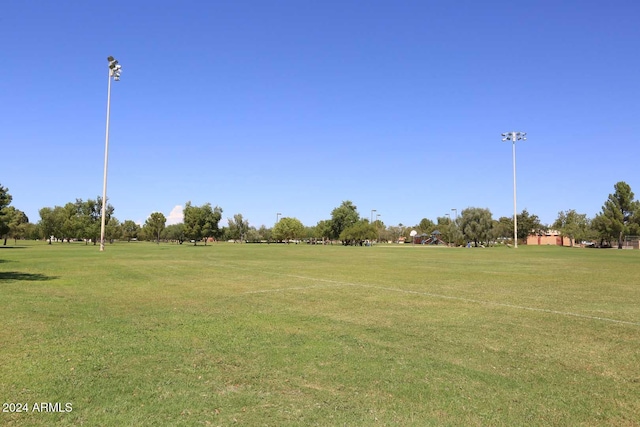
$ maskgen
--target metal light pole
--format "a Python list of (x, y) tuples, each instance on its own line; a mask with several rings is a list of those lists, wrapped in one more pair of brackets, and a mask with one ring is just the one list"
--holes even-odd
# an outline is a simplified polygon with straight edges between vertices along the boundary
[(446, 213), (445, 216), (447, 216), (449, 219), (449, 232), (447, 233), (448, 241), (448, 246), (450, 246), (451, 234), (451, 226), (452, 224), (451, 219), (451, 215), (450, 213)]
[(457, 208), (452, 208), (451, 211), (453, 211), (455, 215), (454, 218), (455, 231), (455, 235), (453, 239), (454, 241), (454, 246), (455, 246), (458, 234), (457, 231), (458, 231), (457, 228)]
[(281, 213), (277, 213), (276, 223), (280, 222), (279, 221), (279, 218), (282, 214)]
[(116, 81), (120, 81), (121, 66), (111, 55), (108, 58), (109, 63), (108, 86), (107, 108), (106, 123), (106, 130), (105, 153), (104, 166), (103, 189), (101, 219), (100, 251), (104, 251), (105, 233), (106, 205), (107, 195), (106, 197), (107, 185), (108, 155), (109, 135), (110, 111), (111, 78), (112, 78)]
[(371, 212), (371, 223), (373, 223), (373, 213), (378, 211), (376, 209), (372, 209)]
[(513, 171), (513, 186), (514, 220), (514, 248), (517, 248), (517, 220), (516, 197), (516, 161), (515, 142), (521, 140), (526, 140), (526, 132), (509, 132), (505, 133), (502, 133), (502, 141), (512, 141)]
[(380, 240), (380, 231), (378, 225), (379, 225), (378, 220), (379, 222), (379, 216), (380, 218), (381, 214), (376, 214), (376, 230), (378, 233), (377, 241), (379, 242)]

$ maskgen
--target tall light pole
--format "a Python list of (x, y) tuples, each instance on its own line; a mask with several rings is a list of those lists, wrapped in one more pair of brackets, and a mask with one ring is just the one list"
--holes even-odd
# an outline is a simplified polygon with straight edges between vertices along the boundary
[(452, 208), (451, 211), (453, 211), (455, 215), (454, 216), (455, 234), (455, 236), (453, 236), (453, 240), (454, 246), (455, 247), (456, 242), (458, 234), (457, 226), (458, 228), (457, 221), (457, 208)]
[(279, 221), (279, 218), (282, 214), (281, 213), (277, 213), (276, 223), (280, 222)]
[(107, 189), (108, 152), (109, 138), (110, 108), (111, 80), (120, 81), (121, 66), (111, 55), (108, 58), (109, 63), (108, 86), (107, 108), (106, 123), (106, 130), (105, 153), (104, 165), (103, 188), (101, 219), (101, 228), (100, 247), (100, 251), (104, 251), (105, 234), (106, 204), (107, 197), (106, 193)]
[(378, 211), (376, 209), (372, 209), (371, 212), (371, 225), (373, 222), (373, 213)]
[(380, 231), (378, 225), (379, 227), (379, 216), (380, 218), (381, 214), (376, 214), (376, 230), (378, 233), (377, 240), (379, 243), (380, 239)]
[(447, 233), (448, 241), (448, 246), (450, 245), (451, 235), (450, 237), (451, 231), (451, 224), (452, 226), (451, 219), (451, 215), (450, 213), (446, 213), (445, 216), (447, 216), (449, 219), (449, 232)]
[(517, 220), (516, 197), (516, 159), (515, 142), (521, 140), (526, 140), (526, 132), (509, 132), (505, 133), (502, 133), (502, 141), (512, 141), (513, 171), (513, 193), (514, 215), (514, 248), (517, 248)]

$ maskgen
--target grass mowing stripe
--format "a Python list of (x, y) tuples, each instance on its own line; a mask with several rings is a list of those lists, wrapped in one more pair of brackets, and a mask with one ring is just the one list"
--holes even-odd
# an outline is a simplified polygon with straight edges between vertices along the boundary
[[(635, 322), (608, 318), (561, 311), (542, 308), (530, 307), (468, 298), (417, 291), (396, 288), (384, 287), (373, 285), (357, 283), (344, 282), (320, 278), (271, 272), (266, 272), (270, 274), (299, 279), (328, 283), (333, 285), (352, 286), (395, 292), (425, 296), (437, 298), (453, 300), (477, 304), (498, 306), (502, 307), (567, 316), (599, 321), (608, 322), (636, 326), (640, 326), (640, 322)], [(309, 287), (292, 287), (252, 291), (245, 292), (245, 294), (252, 294), (276, 292), (280, 292), (326, 288), (326, 286), (313, 286)], [(225, 266), (229, 268), (238, 268), (231, 266)]]

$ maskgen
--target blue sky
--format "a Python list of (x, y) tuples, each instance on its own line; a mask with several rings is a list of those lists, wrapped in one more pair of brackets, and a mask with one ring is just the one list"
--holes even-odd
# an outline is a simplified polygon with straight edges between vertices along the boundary
[(0, 80), (0, 183), (11, 190), (14, 205), (37, 223), (39, 208), (102, 195), (108, 67), (107, 56), (114, 55), (123, 67), (122, 80), (112, 84), (108, 195), (118, 218), (143, 222), (152, 211), (169, 212), (188, 201), (198, 205), (208, 202), (223, 208), (223, 222), (240, 212), (253, 226), (273, 226), (278, 212), (314, 226), (344, 200), (352, 200), (364, 218), (375, 208), (385, 225), (413, 224), (471, 206), (490, 208), (495, 218), (513, 214), (512, 147), (499, 136), (506, 131), (526, 131), (528, 140), (517, 145), (517, 211), (525, 209), (551, 224), (559, 211), (573, 209), (594, 217), (617, 181), (626, 181), (640, 198), (640, 53), (639, 1), (329, 1), (278, 0), (250, 1), (26, 1), (4, 3), (0, 21), (4, 71)]

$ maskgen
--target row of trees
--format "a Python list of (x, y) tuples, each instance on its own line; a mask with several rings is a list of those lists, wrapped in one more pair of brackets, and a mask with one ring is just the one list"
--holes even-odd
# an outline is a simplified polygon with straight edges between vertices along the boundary
[[(493, 218), (489, 209), (472, 207), (462, 210), (460, 215), (453, 219), (449, 216), (439, 217), (435, 221), (425, 218), (414, 226), (386, 226), (380, 219), (373, 222), (360, 216), (354, 203), (348, 200), (332, 210), (330, 219), (320, 221), (314, 226), (304, 226), (297, 218), (283, 217), (271, 229), (264, 226), (256, 229), (239, 213), (227, 219), (227, 226), (221, 226), (223, 209), (208, 203), (198, 206), (186, 202), (183, 223), (166, 226), (166, 217), (160, 212), (153, 212), (142, 226), (131, 220), (120, 222), (114, 215), (114, 206), (107, 205), (105, 234), (108, 241), (118, 240), (187, 241), (196, 243), (210, 240), (231, 239), (238, 241), (289, 241), (293, 239), (309, 239), (313, 241), (340, 241), (344, 244), (360, 244), (367, 240), (396, 241), (409, 239), (412, 230), (429, 236), (437, 230), (440, 241), (457, 245), (472, 242), (476, 245), (510, 241), (513, 237), (513, 218), (507, 217)], [(552, 225), (543, 225), (537, 216), (529, 213), (526, 209), (517, 215), (517, 238), (522, 240), (532, 233), (543, 233), (550, 228), (557, 230), (573, 241), (597, 241), (602, 245), (622, 245), (624, 236), (640, 234), (640, 201), (636, 201), (629, 185), (618, 181), (602, 207), (601, 212), (592, 219), (574, 210), (560, 212)], [(102, 201), (100, 197), (86, 200), (78, 199), (63, 206), (45, 207), (39, 210), (40, 221), (33, 225), (24, 213), (11, 205), (12, 198), (7, 188), (0, 186), (0, 234), (6, 246), (6, 238), (42, 238), (50, 240), (52, 236), (61, 241), (82, 240), (96, 244), (100, 235)]]

